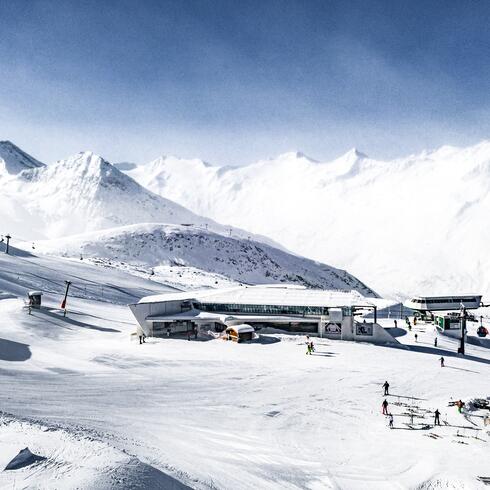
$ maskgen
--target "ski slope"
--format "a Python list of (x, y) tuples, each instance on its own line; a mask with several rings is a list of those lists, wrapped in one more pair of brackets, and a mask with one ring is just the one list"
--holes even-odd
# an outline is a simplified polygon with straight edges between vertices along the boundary
[[(490, 349), (469, 344), (466, 359), (455, 356), (456, 340), (440, 337), (438, 349), (434, 349), (432, 326), (417, 325), (418, 343), (411, 332), (397, 337), (403, 348), (316, 339), (316, 354), (306, 357), (305, 337), (276, 334), (263, 335), (257, 343), (237, 344), (217, 340), (149, 339), (143, 346), (129, 339), (136, 326), (125, 304), (130, 295), (145, 295), (150, 290), (163, 291), (167, 287), (111, 269), (66, 259), (8, 256), (0, 253), (0, 385), (3, 414), (0, 418), (0, 465), (5, 465), (24, 447), (47, 459), (19, 470), (0, 472), (0, 488), (78, 488), (313, 489), (439, 489), (484, 489), (477, 476), (490, 476), (488, 461), (490, 439), (479, 410), (461, 414), (446, 404), (452, 399), (489, 398)], [(28, 314), (21, 299), (25, 290), (45, 288), (44, 309)], [(387, 379), (391, 385), (390, 408), (395, 418), (395, 429), (391, 431), (381, 413), (382, 385)], [(67, 318), (58, 310), (64, 279), (73, 280), (74, 298), (69, 297)], [(424, 429), (438, 407), (447, 426)], [(414, 429), (408, 428), (410, 408), (424, 419), (415, 418)], [(444, 354), (447, 367), (441, 369), (437, 358)]]

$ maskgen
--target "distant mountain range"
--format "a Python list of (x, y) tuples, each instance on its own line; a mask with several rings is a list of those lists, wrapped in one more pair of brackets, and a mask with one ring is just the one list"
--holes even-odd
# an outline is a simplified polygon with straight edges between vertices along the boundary
[[(254, 234), (236, 227), (222, 225), (164, 197), (151, 191), (120, 170), (92, 152), (83, 152), (47, 166), (31, 157), (10, 142), (0, 142), (0, 193), (3, 204), (0, 208), (1, 234), (10, 233), (16, 242), (23, 241), (25, 247), (34, 241), (35, 250), (58, 255), (99, 257), (154, 267), (165, 264), (183, 265), (224, 276), (238, 282), (255, 283), (293, 282), (312, 287), (343, 289), (356, 289), (364, 295), (375, 295), (374, 291), (345, 271), (289, 253), (267, 237)], [(188, 189), (198, 189), (197, 183), (188, 180)], [(119, 168), (138, 170), (137, 166), (125, 164)]]
[(490, 141), (466, 148), (446, 147), (390, 161), (373, 160), (355, 148), (334, 161), (318, 162), (298, 152), (286, 153), (274, 159), (264, 160), (242, 167), (216, 167), (197, 159), (187, 160), (165, 155), (145, 165), (128, 165), (124, 171), (145, 187), (202, 215), (271, 237), (295, 252), (322, 261), (328, 261), (368, 280), (379, 292), (395, 296), (420, 293), (444, 294), (481, 292), (490, 295), (490, 257), (487, 250), (490, 239)]

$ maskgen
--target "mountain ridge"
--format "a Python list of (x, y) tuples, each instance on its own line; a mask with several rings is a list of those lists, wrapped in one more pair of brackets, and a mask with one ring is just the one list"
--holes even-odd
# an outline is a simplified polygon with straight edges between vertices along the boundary
[[(369, 278), (373, 287), (381, 293), (400, 296), (450, 289), (452, 283), (462, 290), (479, 290), (490, 293), (490, 263), (486, 253), (486, 245), (490, 240), (490, 231), (485, 216), (490, 214), (490, 140), (485, 140), (467, 148), (447, 146), (391, 160), (375, 160), (354, 148), (331, 162), (312, 163), (291, 153), (272, 160), (263, 160), (241, 167), (228, 167), (223, 171), (216, 167), (194, 169), (180, 166), (178, 161), (164, 169), (164, 178), (146, 173), (144, 165), (128, 173), (157, 194), (163, 193), (195, 212), (270, 236), (294, 252), (317, 260), (330, 262), (361, 277)], [(191, 192), (187, 182), (193, 183)]]

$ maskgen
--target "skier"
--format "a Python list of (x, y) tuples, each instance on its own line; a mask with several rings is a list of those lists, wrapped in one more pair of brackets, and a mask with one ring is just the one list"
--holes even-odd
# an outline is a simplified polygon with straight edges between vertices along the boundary
[(385, 382), (382, 386), (384, 389), (384, 396), (390, 395), (389, 394), (389, 386), (390, 386), (388, 382), (389, 381), (385, 381)]
[(436, 411), (434, 413), (434, 426), (437, 425), (441, 426), (440, 421), (440, 412), (437, 408)]
[(444, 367), (444, 361), (445, 363), (444, 357), (440, 356), (442, 357), (438, 360), (440, 360), (440, 364), (441, 368)]
[(434, 346), (437, 347), (437, 342), (438, 344), (437, 336), (434, 340)]
[(393, 416), (391, 413), (388, 415), (389, 419), (389, 428), (392, 429), (394, 428), (393, 423), (394, 421)]
[(307, 355), (311, 355), (314, 350), (313, 343), (310, 339), (310, 338), (307, 334), (306, 339), (307, 351), (306, 353)]
[(459, 413), (462, 413), (463, 408), (465, 404), (464, 403), (461, 399), (457, 401), (456, 404)]
[(385, 399), (382, 403), (382, 414), (384, 415), (388, 415), (388, 409), (387, 411), (388, 405), (388, 401)]
[(394, 319), (394, 325), (396, 329), (397, 327), (397, 321), (398, 320)]
[(414, 325), (414, 327), (417, 323), (417, 317), (414, 316), (414, 321), (413, 319)]
[(145, 335), (143, 331), (140, 327), (138, 327), (137, 332), (137, 333), (139, 340), (139, 344), (145, 343)]
[(310, 341), (310, 349), (311, 353), (315, 352), (315, 349), (313, 341)]
[(415, 342), (419, 341), (418, 340), (418, 335), (419, 334), (415, 333), (414, 338), (415, 338)]

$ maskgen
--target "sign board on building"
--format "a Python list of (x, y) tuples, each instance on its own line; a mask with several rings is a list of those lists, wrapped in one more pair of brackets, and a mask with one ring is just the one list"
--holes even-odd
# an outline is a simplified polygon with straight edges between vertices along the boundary
[(363, 335), (372, 336), (373, 334), (373, 324), (371, 323), (357, 323), (356, 326), (356, 335)]

